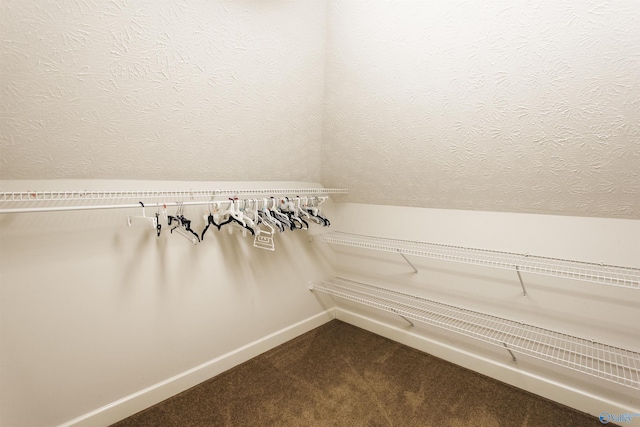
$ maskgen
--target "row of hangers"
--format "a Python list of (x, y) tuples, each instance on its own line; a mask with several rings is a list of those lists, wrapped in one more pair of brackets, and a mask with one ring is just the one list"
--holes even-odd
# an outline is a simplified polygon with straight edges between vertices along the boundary
[(175, 215), (168, 215), (166, 205), (156, 204), (157, 210), (154, 216), (145, 216), (145, 206), (141, 201), (142, 211), (142, 216), (127, 216), (128, 225), (142, 225), (151, 226), (160, 237), (162, 228), (161, 219), (165, 218), (171, 234), (175, 233), (196, 244), (202, 241), (210, 227), (214, 226), (219, 232), (224, 226), (231, 234), (236, 230), (241, 232), (243, 236), (250, 234), (254, 237), (254, 246), (262, 249), (275, 250), (273, 236), (277, 233), (282, 233), (288, 230), (308, 230), (310, 222), (326, 227), (330, 226), (330, 221), (321, 213), (321, 206), (328, 197), (310, 197), (247, 199), (232, 198), (226, 201), (212, 201), (206, 203), (207, 211), (203, 216), (205, 223), (204, 229), (199, 233), (192, 229), (192, 221), (186, 218), (184, 214), (184, 204), (179, 202)]

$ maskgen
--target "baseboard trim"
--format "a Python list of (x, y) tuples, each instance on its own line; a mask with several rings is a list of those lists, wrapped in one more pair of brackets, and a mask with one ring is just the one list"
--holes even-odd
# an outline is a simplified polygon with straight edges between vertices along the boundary
[[(611, 414), (635, 414), (640, 413), (639, 408), (631, 408), (619, 403), (566, 385), (532, 373), (516, 369), (498, 362), (460, 349), (422, 335), (384, 323), (361, 314), (336, 307), (336, 319), (419, 350), (516, 387), (597, 417), (605, 411)], [(640, 416), (633, 419), (640, 422)]]
[(330, 321), (335, 318), (335, 310), (332, 308), (294, 324), (209, 361), (147, 388), (60, 425), (57, 427), (103, 427), (114, 423), (130, 416), (194, 386), (248, 360), (282, 344)]

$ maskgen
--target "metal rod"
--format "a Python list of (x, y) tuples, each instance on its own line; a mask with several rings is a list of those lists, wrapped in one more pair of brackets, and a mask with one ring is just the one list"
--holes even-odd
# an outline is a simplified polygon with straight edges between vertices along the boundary
[(398, 316), (400, 317), (404, 320), (409, 323), (411, 327), (415, 327), (414, 323), (412, 322), (404, 316), (400, 315)]
[(414, 271), (417, 275), (418, 274), (418, 270), (415, 267), (399, 249), (398, 252), (411, 267)]
[(503, 343), (504, 346), (507, 351), (508, 351), (512, 358), (514, 363), (517, 363), (517, 360), (513, 352), (508, 348), (506, 343)]
[(525, 287), (523, 283), (523, 282), (520, 271), (519, 270), (519, 266), (516, 266), (515, 268), (521, 285), (523, 292), (523, 296), (526, 297), (527, 295)]
[(196, 198), (222, 196), (293, 195), (303, 194), (307, 195), (330, 194), (343, 194), (348, 193), (348, 189), (330, 188), (295, 188), (293, 189), (237, 189), (215, 190), (161, 190), (123, 191), (43, 191), (17, 192), (0, 192), (0, 202), (22, 202), (51, 201), (100, 200), (129, 199), (143, 200), (150, 198), (187, 198), (192, 199)]
[[(43, 207), (21, 208), (16, 208), (0, 209), (0, 214), (10, 214), (33, 213), (51, 212), (74, 211), (110, 209), (119, 209), (140, 208), (140, 203), (130, 204), (117, 204), (107, 205), (103, 204), (83, 206), (57, 206)], [(217, 200), (215, 201), (210, 200), (206, 201), (167, 202), (155, 202), (145, 203), (144, 207), (153, 207), (157, 208), (163, 206), (172, 207), (176, 206), (205, 205), (217, 204), (219, 206), (223, 203), (229, 203), (229, 200)], [(323, 202), (326, 200), (327, 196), (318, 197), (319, 201)], [(251, 198), (246, 199), (240, 199), (243, 200), (251, 200)]]
[[(105, 205), (85, 206), (69, 206), (51, 207), (23, 208), (0, 209), (0, 214), (32, 213), (51, 212), (74, 211), (110, 209), (141, 208), (139, 203), (134, 204)], [(145, 207), (171, 206), (186, 205), (203, 205), (212, 204), (211, 200), (206, 202), (179, 202), (157, 203), (151, 203), (145, 204)]]

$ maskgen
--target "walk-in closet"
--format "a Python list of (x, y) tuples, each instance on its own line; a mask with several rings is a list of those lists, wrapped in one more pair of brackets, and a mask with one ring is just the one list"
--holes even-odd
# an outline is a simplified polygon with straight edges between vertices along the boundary
[(330, 0), (156, 1), (6, 0), (0, 4), (0, 427), (328, 425), (502, 426), (601, 425), (640, 426), (640, 5), (636, 0), (488, 1)]

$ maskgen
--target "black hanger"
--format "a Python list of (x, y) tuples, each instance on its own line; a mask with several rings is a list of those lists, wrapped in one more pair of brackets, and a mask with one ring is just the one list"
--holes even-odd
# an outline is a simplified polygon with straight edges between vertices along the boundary
[[(276, 217), (271, 217), (266, 213), (262, 211), (259, 211), (258, 214), (262, 221), (263, 222), (271, 224), (276, 227), (281, 231), (279, 232), (284, 232), (285, 228), (284, 224), (280, 221), (275, 218)], [(276, 220), (278, 222), (276, 222), (272, 220)]]
[(297, 218), (294, 217), (292, 212), (284, 211), (286, 212), (282, 212), (287, 216), (290, 226), (290, 230), (302, 229), (303, 228), (302, 223), (299, 222)]
[(209, 213), (208, 217), (207, 224), (202, 232), (201, 236), (201, 240), (205, 239), (204, 238), (204, 236), (210, 225), (212, 225), (216, 226), (219, 231), (220, 229), (222, 224), (217, 224), (215, 221), (212, 213)]
[(183, 216), (182, 218), (185, 229), (193, 234), (198, 240), (199, 243), (201, 240), (199, 236), (195, 231), (191, 229), (191, 225), (190, 227), (191, 222), (192, 221), (188, 220)]
[(179, 223), (179, 225), (181, 224), (180, 220), (178, 216), (174, 216), (168, 215), (167, 217), (168, 221), (168, 225), (171, 225), (173, 220)]
[(156, 224), (157, 224), (156, 228), (157, 232), (157, 236), (160, 237), (161, 233), (161, 229), (162, 227), (160, 222), (159, 213), (156, 213)]
[[(237, 223), (251, 232), (252, 235), (255, 236), (255, 231), (250, 227), (235, 218), (233, 215), (229, 214), (229, 215), (228, 219), (220, 224), (219, 223), (218, 229), (220, 230), (222, 226), (228, 224), (232, 222), (236, 222)], [(234, 199), (230, 198), (228, 199), (233, 203), (234, 203)]]
[(172, 221), (178, 222), (178, 225), (174, 226), (170, 231), (171, 233), (177, 228), (181, 226), (187, 231), (191, 233), (196, 237), (198, 242), (202, 241), (199, 236), (196, 232), (192, 230), (190, 224), (192, 222), (182, 215), (177, 216), (168, 216), (168, 225), (171, 225)]
[(309, 224), (303, 219), (299, 217), (296, 217), (296, 221), (297, 220), (303, 224), (304, 224), (304, 227), (301, 225), (300, 229), (307, 229), (309, 228)]
[[(300, 229), (305, 229), (305, 225), (307, 230), (308, 228), (308, 223), (296, 215), (293, 211), (288, 210), (283, 212), (286, 214), (289, 219), (291, 223), (291, 230)], [(285, 197), (288, 203), (290, 198), (286, 197)]]
[(219, 226), (219, 229), (224, 225), (228, 224), (232, 222), (236, 222), (237, 223), (251, 232), (251, 234), (255, 236), (255, 232), (252, 228), (245, 224), (244, 224), (231, 215), (229, 215), (229, 217), (226, 221), (222, 222)]
[(271, 211), (278, 220), (282, 222), (284, 227), (285, 226), (293, 230), (294, 228), (289, 217), (277, 208), (275, 202), (275, 198), (271, 196), (271, 199), (274, 199), (274, 205), (272, 209), (271, 207)]
[(314, 214), (313, 210), (311, 209), (306, 209), (307, 213), (311, 216), (318, 219), (322, 222), (323, 226), (327, 227), (330, 226), (330, 221), (326, 218), (318, 214)]

